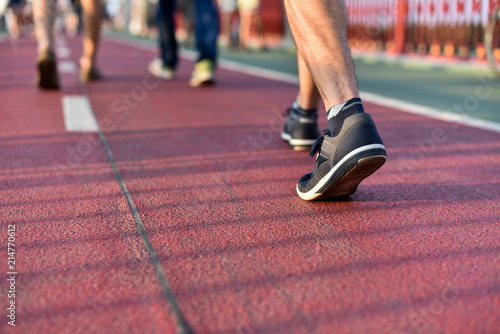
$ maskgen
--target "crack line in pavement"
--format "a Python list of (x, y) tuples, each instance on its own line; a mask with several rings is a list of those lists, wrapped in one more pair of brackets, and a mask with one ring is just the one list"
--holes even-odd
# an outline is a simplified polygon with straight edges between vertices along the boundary
[(99, 136), (108, 157), (113, 170), (125, 196), (145, 246), (149, 254), (158, 278), (163, 290), (177, 321), (178, 331), (181, 334), (185, 334), (192, 333), (178, 306), (174, 295), (171, 289), (165, 274), (154, 250), (150, 242), (143, 224), (133, 200), (117, 166), (110, 148), (103, 132), (99, 129)]
[[(98, 123), (97, 126), (97, 130), (101, 142), (120, 186), (126, 199), (133, 217), (146, 249), (150, 257), (152, 263), (165, 296), (175, 317), (177, 324), (177, 334), (189, 334), (193, 333), (178, 306), (177, 302), (168, 282), (167, 278), (158, 259), (157, 255), (153, 248), (132, 197), (125, 183), (117, 166), (113, 155), (107, 140)], [(91, 104), (85, 85), (81, 83), (79, 77), (76, 78), (80, 84), (81, 94), (88, 98), (90, 108), (96, 120), (97, 118)]]

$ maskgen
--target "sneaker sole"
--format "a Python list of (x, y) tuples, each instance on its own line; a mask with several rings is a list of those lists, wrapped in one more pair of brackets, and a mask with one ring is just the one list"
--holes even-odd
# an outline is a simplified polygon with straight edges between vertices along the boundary
[(210, 79), (212, 80), (207, 80), (199, 82), (191, 82), (188, 84), (192, 87), (205, 87), (214, 86), (216, 82), (215, 81), (214, 79)]
[(317, 139), (294, 139), (288, 134), (284, 132), (281, 132), (281, 137), (283, 140), (288, 142), (294, 151), (308, 151)]
[(165, 80), (171, 80), (175, 78), (175, 72), (167, 73), (162, 72), (160, 73), (156, 70), (152, 64), (149, 64), (148, 66), (148, 70), (151, 75), (157, 78), (159, 78)]
[(192, 87), (207, 86), (211, 86), (215, 84), (215, 75), (213, 74), (207, 74), (205, 75), (204, 75), (193, 78), (190, 79), (189, 84)]
[(356, 191), (358, 184), (368, 177), (380, 168), (385, 163), (386, 159), (385, 147), (380, 144), (374, 144), (361, 147), (351, 152), (343, 159), (309, 191), (305, 193), (300, 192), (298, 185), (296, 189), (299, 196), (305, 200), (319, 200), (344, 198), (353, 194)]
[(38, 85), (40, 88), (55, 89), (59, 89), (59, 83), (57, 77), (57, 66), (55, 61), (45, 59), (38, 63), (38, 74), (39, 76), (38, 81)]

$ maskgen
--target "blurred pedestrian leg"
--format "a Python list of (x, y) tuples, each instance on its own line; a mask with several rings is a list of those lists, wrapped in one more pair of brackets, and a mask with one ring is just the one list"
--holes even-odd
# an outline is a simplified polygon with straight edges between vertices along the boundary
[[(197, 86), (207, 84), (213, 84), (215, 81), (215, 69), (217, 53), (218, 21), (217, 13), (214, 4), (211, 0), (194, 0), (195, 8), (195, 28), (196, 48), (198, 55), (194, 71), (190, 81), (190, 86)], [(151, 61), (148, 68), (150, 73), (160, 78), (168, 80), (174, 77), (178, 62), (178, 45), (175, 35), (175, 26), (174, 17), (176, 5), (174, 0), (160, 0), (158, 10), (159, 44), (159, 58)]]

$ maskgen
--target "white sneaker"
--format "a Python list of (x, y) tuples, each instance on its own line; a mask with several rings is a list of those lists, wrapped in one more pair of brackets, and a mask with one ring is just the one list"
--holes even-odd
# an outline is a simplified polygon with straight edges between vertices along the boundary
[(175, 76), (175, 69), (169, 67), (163, 66), (163, 62), (160, 58), (156, 58), (149, 63), (148, 68), (149, 72), (154, 76), (165, 80), (170, 80), (174, 78)]

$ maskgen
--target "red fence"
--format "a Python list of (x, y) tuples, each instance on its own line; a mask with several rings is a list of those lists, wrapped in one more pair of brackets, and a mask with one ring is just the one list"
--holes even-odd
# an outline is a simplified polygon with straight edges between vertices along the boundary
[[(384, 51), (398, 53), (405, 52), (409, 53), (416, 52), (423, 54), (458, 56), (464, 58), (475, 56), (481, 58), (485, 57), (483, 42), (484, 28), (492, 11), (500, 0), (345, 0), (348, 9), (349, 17), (348, 37), (352, 48), (373, 51)], [(264, 34), (267, 40), (272, 39), (279, 43), (284, 34), (284, 22), (285, 18), (282, 0), (260, 0), (260, 13), (262, 20)]]
[(349, 23), (348, 36), (353, 48), (372, 50), (386, 50), (392, 52), (416, 52), (437, 55), (468, 57), (475, 54), (480, 58), (484, 58), (484, 48), (482, 44), (484, 28), (492, 11), (498, 0), (346, 0), (349, 14)]
[(259, 11), (262, 19), (263, 31), (267, 38), (274, 39), (279, 39), (283, 36), (284, 30), (284, 11), (283, 7), (282, 0), (260, 0), (260, 9)]

